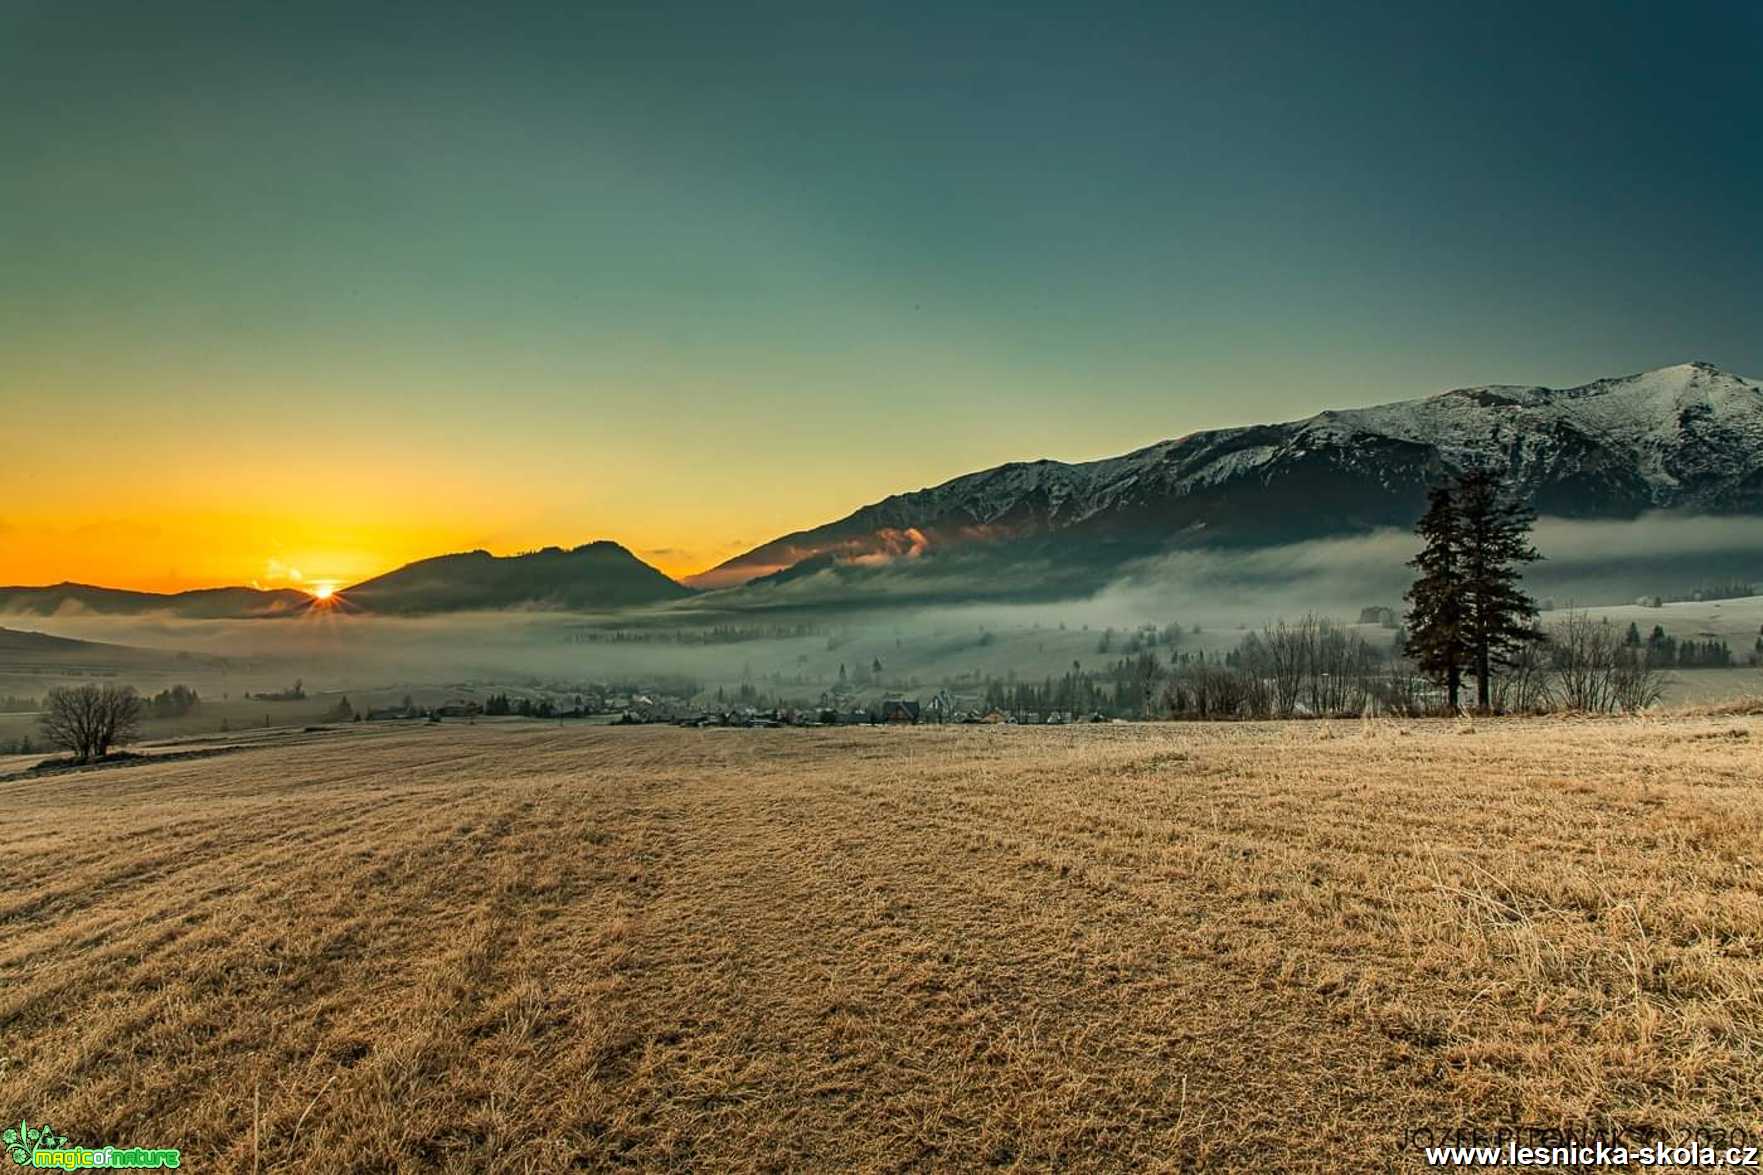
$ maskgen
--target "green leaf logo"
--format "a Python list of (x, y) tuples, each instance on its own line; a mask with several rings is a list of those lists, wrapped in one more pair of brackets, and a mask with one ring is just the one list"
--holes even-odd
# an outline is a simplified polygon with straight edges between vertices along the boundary
[(16, 1129), (10, 1127), (0, 1134), (0, 1142), (4, 1142), (9, 1156), (15, 1164), (23, 1166), (32, 1165), (32, 1151), (39, 1149), (52, 1150), (66, 1148), (67, 1137), (57, 1135), (49, 1124), (45, 1123), (39, 1127), (30, 1126), (27, 1120), (21, 1119)]

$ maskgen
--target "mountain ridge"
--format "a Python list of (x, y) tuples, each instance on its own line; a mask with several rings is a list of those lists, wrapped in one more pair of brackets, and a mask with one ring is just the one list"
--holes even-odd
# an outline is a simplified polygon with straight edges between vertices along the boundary
[(1364, 408), (1328, 410), (1298, 420), (1195, 432), (1090, 462), (1010, 462), (871, 503), (833, 522), (773, 539), (684, 581), (705, 588), (738, 586), (822, 556), (860, 565), (991, 543), (1084, 536), (1142, 551), (1196, 540), (1233, 545), (1270, 544), (1412, 524), (1428, 481), (1473, 463), (1499, 468), (1542, 513), (1585, 518), (1632, 517), (1650, 509), (1689, 508), (1708, 513), (1763, 513), (1763, 384), (1695, 361), (1557, 390), (1539, 385), (1480, 385)]
[(440, 555), (418, 560), (340, 591), (338, 596), (349, 605), (372, 612), (402, 614), (522, 607), (597, 610), (663, 602), (692, 595), (693, 591), (643, 561), (615, 541), (599, 540), (569, 549), (553, 546), (509, 556), (496, 556), (483, 549)]
[(275, 615), (303, 611), (312, 604), (311, 594), (295, 589), (264, 589), (242, 586), (226, 586), (161, 593), (107, 587), (70, 581), (62, 581), (48, 586), (0, 586), (0, 615), (51, 616), (64, 611), (83, 612), (101, 615), (135, 615), (153, 612), (167, 612), (193, 619), (212, 619)]
[(68, 582), (38, 587), (0, 587), (0, 615), (50, 616), (65, 611), (112, 615), (171, 614), (190, 619), (247, 619), (305, 615), (319, 608), (398, 615), (523, 607), (598, 610), (682, 598), (693, 593), (611, 540), (599, 540), (566, 550), (555, 546), (508, 556), (496, 556), (483, 549), (426, 557), (337, 591), (331, 601), (320, 602), (309, 592), (287, 588), (217, 587), (170, 593), (155, 593)]
[(781, 536), (678, 583), (610, 539), (498, 557), (483, 549), (426, 557), (341, 590), (323, 604), (303, 590), (225, 587), (161, 594), (67, 582), (40, 587), (0, 587), (0, 615), (169, 613), (190, 618), (250, 618), (303, 615), (317, 608), (394, 615), (517, 608), (600, 611), (681, 601), (703, 588), (800, 594), (818, 579), (853, 601), (874, 588), (873, 570), (942, 576), (947, 589), (893, 577), (890, 599), (939, 598), (965, 581), (983, 581), (988, 590), (1089, 591), (1131, 560), (1186, 547), (1253, 547), (1411, 527), (1429, 483), (1472, 464), (1493, 466), (1543, 514), (1582, 519), (1631, 519), (1653, 510), (1763, 516), (1763, 383), (1696, 361), (1559, 389), (1535, 385), (1477, 385), (1369, 407), (1326, 410), (1298, 420), (1194, 432), (1092, 462), (1012, 461), (870, 503), (832, 522)]

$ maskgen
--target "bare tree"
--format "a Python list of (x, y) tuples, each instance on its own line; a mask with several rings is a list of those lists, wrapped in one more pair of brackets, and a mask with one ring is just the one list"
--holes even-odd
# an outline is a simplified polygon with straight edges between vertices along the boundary
[(1616, 652), (1616, 665), (1613, 677), (1613, 694), (1620, 709), (1632, 713), (1641, 711), (1660, 701), (1669, 679), (1664, 671), (1650, 662), (1641, 649), (1621, 648)]
[(1318, 715), (1349, 715), (1364, 713), (1369, 703), (1368, 682), (1378, 671), (1380, 657), (1363, 638), (1330, 619), (1306, 617), (1311, 653), (1306, 689), (1310, 711)]
[(1249, 675), (1222, 665), (1201, 662), (1183, 665), (1164, 687), (1163, 706), (1171, 718), (1202, 719), (1235, 718), (1265, 714), (1265, 708), (1256, 704), (1258, 680)]
[(1496, 712), (1511, 714), (1545, 714), (1552, 706), (1550, 677), (1554, 670), (1551, 647), (1537, 642), (1525, 642), (1511, 653), (1504, 673), (1495, 678), (1492, 694), (1493, 706)]
[(1392, 657), (1379, 675), (1366, 679), (1367, 711), (1393, 716), (1418, 717), (1443, 711), (1442, 699), (1436, 697), (1428, 678), (1411, 662), (1401, 657)]
[(1565, 620), (1552, 626), (1549, 632), (1551, 667), (1553, 671), (1551, 694), (1561, 707), (1571, 711), (1600, 712), (1614, 709), (1611, 656), (1618, 643), (1616, 636), (1603, 625), (1581, 612), (1570, 612)]
[(1619, 633), (1606, 621), (1596, 621), (1583, 612), (1575, 612), (1550, 629), (1548, 652), (1554, 680), (1550, 691), (1555, 701), (1565, 709), (1594, 712), (1639, 711), (1659, 700), (1667, 681), (1661, 669), (1649, 663), (1642, 649), (1625, 646)]
[(48, 692), (40, 724), (47, 739), (54, 745), (71, 752), (80, 763), (104, 757), (112, 746), (128, 742), (137, 734), (142, 712), (141, 700), (132, 687), (84, 685), (76, 687), (55, 687)]
[(1310, 613), (1295, 623), (1280, 621), (1246, 637), (1237, 649), (1237, 662), (1257, 685), (1257, 714), (1285, 718), (1299, 711), (1317, 716), (1363, 713), (1370, 700), (1370, 681), (1380, 672), (1382, 656), (1362, 638), (1334, 621)]
[(1278, 717), (1290, 716), (1297, 706), (1311, 662), (1310, 634), (1307, 620), (1295, 627), (1281, 619), (1277, 626), (1267, 626), (1262, 633), (1251, 633), (1239, 644), (1238, 655), (1243, 669), (1255, 679), (1265, 694), (1266, 714)]

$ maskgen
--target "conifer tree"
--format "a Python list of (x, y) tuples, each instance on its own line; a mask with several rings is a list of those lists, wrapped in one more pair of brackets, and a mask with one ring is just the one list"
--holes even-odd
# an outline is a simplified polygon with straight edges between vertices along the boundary
[(1428, 508), (1415, 527), (1424, 549), (1409, 563), (1419, 574), (1405, 596), (1408, 601), (1406, 650), (1425, 674), (1444, 683), (1449, 707), (1454, 711), (1458, 709), (1463, 671), (1470, 663), (1472, 652), (1465, 609), (1466, 592), (1463, 565), (1463, 524), (1452, 486), (1442, 485), (1428, 490)]
[(1521, 566), (1541, 558), (1529, 539), (1536, 513), (1525, 503), (1504, 491), (1493, 474), (1485, 468), (1474, 468), (1459, 477), (1452, 496), (1461, 527), (1464, 612), (1474, 671), (1477, 676), (1477, 706), (1484, 712), (1491, 708), (1492, 673), (1511, 666), (1522, 646), (1544, 639), (1535, 623), (1538, 613), (1534, 600), (1520, 589)]

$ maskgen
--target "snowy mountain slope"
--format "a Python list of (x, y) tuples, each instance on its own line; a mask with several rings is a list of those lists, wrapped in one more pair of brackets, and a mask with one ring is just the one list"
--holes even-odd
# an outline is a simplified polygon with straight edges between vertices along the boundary
[(1480, 386), (1371, 408), (1324, 412), (1302, 421), (1204, 432), (1155, 444), (1119, 457), (1077, 464), (1048, 461), (1006, 464), (872, 504), (828, 525), (782, 537), (737, 557), (690, 581), (703, 588), (736, 585), (819, 556), (857, 563), (887, 561), (981, 543), (1058, 539), (1068, 552), (1089, 545), (1136, 551), (1183, 543), (1258, 544), (1357, 532), (1379, 526), (1409, 526), (1419, 509), (1426, 484), (1444, 472), (1479, 463), (1501, 469), (1542, 513), (1581, 518), (1622, 518), (1652, 509), (1763, 514), (1763, 384), (1696, 362), (1568, 388)]

